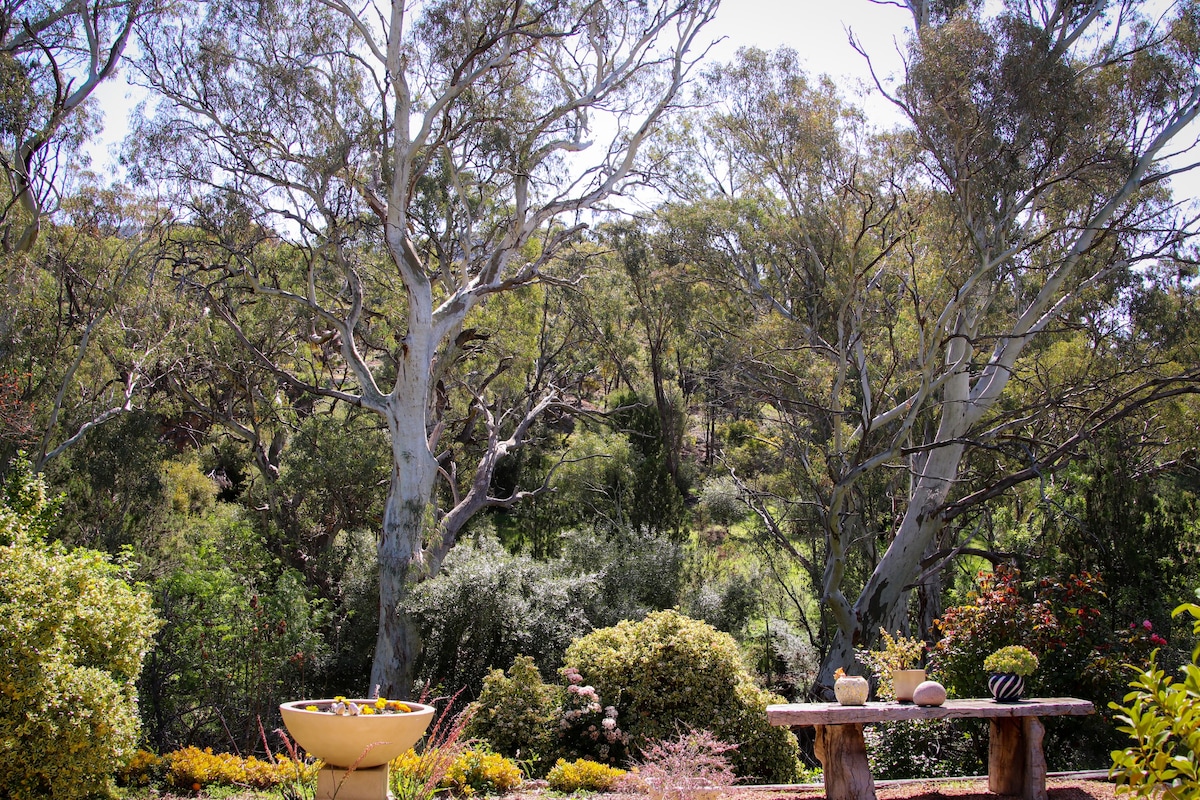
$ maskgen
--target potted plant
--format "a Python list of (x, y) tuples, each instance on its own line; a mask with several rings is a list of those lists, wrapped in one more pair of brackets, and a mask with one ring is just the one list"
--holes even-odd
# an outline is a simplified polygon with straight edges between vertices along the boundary
[(841, 667), (835, 671), (835, 680), (834, 691), (836, 699), (841, 705), (854, 706), (865, 705), (869, 691), (869, 684), (866, 678), (862, 676), (847, 675)]
[(983, 667), (989, 673), (988, 684), (989, 690), (996, 702), (1018, 702), (1024, 693), (1025, 679), (1036, 671), (1039, 659), (1027, 648), (1019, 645), (1010, 645), (997, 650), (985, 658)]
[(881, 649), (872, 651), (856, 650), (856, 657), (870, 668), (879, 680), (877, 696), (882, 699), (894, 699), (902, 703), (912, 703), (914, 689), (926, 680), (926, 671), (919, 666), (926, 644), (919, 639), (905, 637), (898, 632), (895, 636), (881, 627)]

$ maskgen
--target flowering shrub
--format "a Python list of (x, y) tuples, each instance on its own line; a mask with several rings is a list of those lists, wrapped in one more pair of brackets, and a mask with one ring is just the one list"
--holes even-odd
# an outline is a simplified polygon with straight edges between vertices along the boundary
[[(1154, 630), (1136, 625), (1127, 634), (1119, 634), (1104, 624), (1101, 608), (1108, 604), (1100, 577), (1086, 572), (1060, 579), (1044, 578), (1022, 584), (1019, 571), (999, 566), (993, 573), (980, 573), (977, 590), (968, 595), (968, 603), (947, 609), (936, 625), (944, 637), (932, 649), (931, 666), (953, 697), (985, 697), (986, 673), (982, 664), (987, 655), (1004, 646), (1018, 644), (1028, 647), (1039, 659), (1039, 668), (1029, 681), (1029, 692), (1045, 696), (1072, 696), (1092, 700), (1102, 710), (1112, 697), (1119, 696), (1126, 680), (1122, 664), (1133, 662), (1144, 663)], [(1112, 723), (1111, 713), (1057, 720), (1047, 726), (1044, 750), (1053, 757), (1052, 769), (1092, 768), (1120, 742)]]
[(165, 757), (167, 764), (166, 783), (173, 788), (197, 791), (212, 785), (236, 786), (262, 790), (273, 788), (283, 783), (298, 780), (303, 783), (314, 781), (319, 766), (315, 763), (295, 761), (283, 756), (271, 760), (261, 760), (253, 756), (244, 758), (230, 753), (214, 753), (211, 748), (200, 749), (190, 745)]
[(630, 737), (618, 726), (619, 712), (615, 706), (602, 704), (600, 696), (594, 687), (583, 684), (583, 677), (575, 667), (567, 667), (562, 670), (562, 675), (567, 684), (564, 702), (560, 714), (559, 729), (560, 743), (564, 749), (580, 754), (594, 753), (601, 761), (612, 762), (622, 758)]
[(441, 785), (457, 795), (484, 794), (502, 794), (518, 789), (522, 782), (520, 769), (513, 761), (484, 748), (472, 747), (459, 754), (450, 767)]
[(622, 622), (577, 640), (568, 650), (564, 662), (615, 708), (630, 746), (639, 747), (674, 736), (681, 726), (707, 727), (721, 740), (740, 743), (732, 759), (737, 774), (780, 783), (793, 781), (798, 769), (796, 740), (789, 730), (769, 725), (765, 711), (767, 703), (784, 701), (759, 689), (744, 665), (735, 640), (706, 624), (686, 617), (672, 610), (652, 613), (640, 622)]
[(617, 788), (622, 777), (626, 774), (625, 770), (620, 769), (586, 759), (578, 759), (571, 763), (559, 758), (547, 777), (549, 788), (559, 792), (596, 791), (611, 791)]
[(721, 742), (706, 730), (689, 730), (670, 740), (651, 743), (645, 749), (634, 773), (630, 775), (629, 782), (636, 786), (652, 800), (702, 800), (720, 797), (722, 788), (733, 785), (736, 779), (732, 766), (726, 754), (736, 750), (737, 746)]
[(0, 755), (5, 763), (4, 800), (31, 800), (49, 797), (66, 800), (105, 793), (115, 766), (132, 755), (139, 731), (135, 683), (157, 624), (148, 595), (127, 583), (125, 570), (100, 552), (45, 543), (40, 536), (47, 506), (44, 485), (25, 470), (15, 469), (0, 511), (0, 610)]

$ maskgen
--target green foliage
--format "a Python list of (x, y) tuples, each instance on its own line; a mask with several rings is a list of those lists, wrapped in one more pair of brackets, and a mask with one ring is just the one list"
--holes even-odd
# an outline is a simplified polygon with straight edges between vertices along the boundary
[[(1157, 665), (1156, 653), (1145, 668), (1134, 667), (1136, 675), (1129, 685), (1134, 689), (1123, 697), (1125, 705), (1110, 702), (1110, 708), (1117, 712), (1118, 730), (1131, 738), (1134, 744), (1112, 752), (1111, 776), (1116, 783), (1116, 792), (1140, 798), (1163, 796), (1179, 800), (1200, 796), (1200, 646), (1193, 650), (1191, 662), (1182, 667), (1182, 681), (1175, 681)], [(1186, 614), (1192, 617), (1193, 635), (1200, 634), (1200, 605), (1184, 604), (1175, 609), (1175, 616)]]
[(638, 623), (626, 621), (583, 637), (570, 646), (565, 661), (618, 709), (632, 748), (673, 736), (680, 726), (705, 727), (721, 740), (740, 743), (733, 760), (739, 775), (771, 782), (789, 782), (795, 777), (798, 765), (795, 737), (789, 731), (769, 725), (764, 711), (768, 702), (783, 702), (756, 687), (732, 637), (673, 611), (654, 612)]
[(610, 412), (609, 423), (626, 434), (635, 455), (629, 487), (624, 492), (624, 521), (635, 530), (645, 530), (656, 533), (670, 533), (677, 536), (684, 530), (686, 519), (683, 496), (668, 468), (668, 455), (658, 413), (653, 402), (645, 400), (632, 393), (621, 393), (609, 400), (614, 410)]
[[(1091, 700), (1101, 707), (1122, 691), (1121, 662), (1145, 656), (1151, 630), (1138, 628), (1132, 635), (1121, 635), (1104, 625), (1099, 607), (1105, 600), (1100, 579), (1092, 574), (1073, 575), (1061, 581), (1044, 578), (1022, 585), (1018, 571), (999, 567), (992, 573), (980, 574), (978, 589), (968, 595), (969, 603), (948, 608), (937, 624), (944, 637), (932, 648), (931, 669), (953, 697), (986, 697), (987, 671), (983, 663), (989, 654), (1009, 645), (1023, 645), (1039, 658), (1039, 668), (1027, 682), (1031, 693), (1044, 696), (1071, 696)], [(1046, 750), (1055, 768), (1092, 768), (1116, 744), (1115, 732), (1105, 715), (1064, 719), (1047, 726)]]
[(984, 670), (990, 673), (1004, 673), (1027, 677), (1033, 674), (1038, 666), (1038, 660), (1028, 648), (1020, 645), (1010, 645), (1001, 648), (992, 653), (985, 658), (983, 664)]
[(550, 789), (560, 792), (606, 792), (616, 790), (626, 772), (618, 768), (581, 758), (571, 762), (559, 758), (546, 777)]
[(715, 524), (728, 527), (744, 519), (748, 513), (748, 508), (742, 500), (736, 484), (729, 476), (717, 476), (705, 482), (700, 493), (700, 504), (708, 520)]
[(425, 647), (417, 672), (427, 685), (479, 688), (492, 665), (511, 663), (519, 653), (529, 654), (542, 669), (556, 670), (570, 641), (590, 629), (585, 609), (594, 603), (596, 585), (592, 575), (575, 576), (564, 572), (562, 564), (538, 562), (524, 556), (511, 556), (491, 537), (481, 537), (472, 543), (463, 543), (450, 552), (439, 575), (415, 588), (406, 606), (421, 627)]
[(518, 655), (508, 671), (494, 670), (485, 678), (482, 692), (473, 706), (473, 712), (465, 732), (467, 736), (484, 740), (501, 753), (512, 754), (527, 762), (533, 759), (548, 758), (557, 748), (558, 720), (564, 692), (562, 687), (545, 683), (532, 658)]
[(672, 607), (677, 603), (684, 558), (681, 547), (664, 536), (629, 528), (598, 525), (593, 530), (577, 529), (562, 534), (562, 558), (565, 570), (571, 574), (594, 574), (598, 592), (587, 600), (586, 615), (591, 627), (612, 626), (623, 620), (638, 620), (653, 611)]
[[(986, 770), (986, 733), (977, 720), (914, 720), (866, 726), (864, 732), (871, 773), (876, 780), (946, 777), (980, 774)], [(982, 751), (979, 743), (984, 743)]]
[(208, 517), (192, 520), (174, 538), (175, 552), (165, 554), (152, 589), (165, 624), (158, 637), (158, 646), (147, 661), (140, 688), (148, 736), (161, 753), (186, 744), (209, 745), (228, 744), (231, 736), (241, 748), (253, 749), (260, 738), (258, 719), (271, 719), (279, 702), (287, 697), (306, 696), (306, 687), (325, 662), (326, 648), (320, 628), (324, 615), (323, 604), (313, 598), (301, 575), (275, 562), (237, 508), (221, 504)]
[(171, 491), (163, 466), (168, 451), (160, 440), (159, 420), (153, 414), (132, 412), (90, 429), (82, 439), (48, 464), (47, 482), (65, 497), (56, 535), (69, 544), (83, 545), (115, 553), (123, 545), (133, 545), (140, 551), (149, 549), (161, 534), (165, 516), (171, 507)]
[(46, 545), (33, 533), (39, 526), (43, 507), (37, 499), (44, 491), (35, 481), (9, 491), (19, 499), (18, 510), (5, 505), (0, 516), (0, 566), (0, 755), (6, 763), (6, 799), (81, 798), (105, 791), (115, 766), (132, 754), (139, 733), (135, 683), (158, 622), (152, 610), (149, 595), (127, 583), (127, 571), (101, 553), (81, 548), (70, 550), (57, 543)]

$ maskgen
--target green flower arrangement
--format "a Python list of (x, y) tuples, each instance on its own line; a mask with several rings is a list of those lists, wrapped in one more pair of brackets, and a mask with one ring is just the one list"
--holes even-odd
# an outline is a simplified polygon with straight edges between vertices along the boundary
[(1028, 648), (1018, 645), (1011, 645), (999, 649), (986, 657), (983, 663), (985, 671), (992, 673), (1005, 673), (1026, 677), (1034, 673), (1038, 666), (1038, 659)]

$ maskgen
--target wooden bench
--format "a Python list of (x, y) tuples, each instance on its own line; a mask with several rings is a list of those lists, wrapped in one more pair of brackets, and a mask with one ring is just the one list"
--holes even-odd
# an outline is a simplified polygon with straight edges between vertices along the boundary
[(1065, 715), (1087, 715), (1095, 712), (1092, 702), (1071, 698), (1033, 698), (1014, 703), (997, 703), (990, 699), (966, 699), (948, 700), (940, 707), (924, 707), (908, 704), (874, 702), (861, 706), (845, 706), (834, 703), (807, 703), (768, 705), (767, 714), (771, 725), (816, 727), (815, 751), (823, 766), (826, 797), (830, 800), (875, 800), (874, 782), (868, 766), (863, 731), (864, 724), (909, 720), (928, 720), (958, 718), (987, 718), (990, 722), (989, 763), (989, 790), (997, 794), (1020, 795), (1027, 800), (1046, 800), (1046, 766), (1042, 745), (1045, 730), (1038, 717)]

